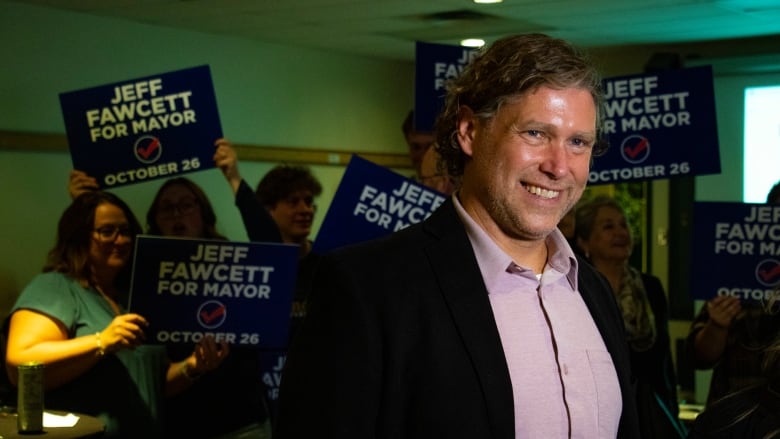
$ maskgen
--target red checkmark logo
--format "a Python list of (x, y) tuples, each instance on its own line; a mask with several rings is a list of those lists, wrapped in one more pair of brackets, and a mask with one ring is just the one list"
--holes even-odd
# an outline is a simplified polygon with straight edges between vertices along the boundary
[(642, 138), (635, 146), (627, 146), (624, 148), (626, 155), (633, 159), (634, 159), (640, 154), (647, 149), (648, 144), (648, 140), (646, 138)]
[(159, 148), (160, 144), (158, 139), (154, 138), (146, 147), (140, 146), (137, 148), (138, 154), (145, 159), (147, 159)]
[(776, 276), (780, 275), (780, 264), (775, 265), (775, 266), (768, 270), (760, 269), (758, 274), (764, 281), (769, 282), (770, 280)]
[(210, 311), (204, 310), (200, 311), (200, 316), (204, 323), (209, 324), (224, 315), (226, 310), (225, 305), (221, 305)]
[(163, 146), (160, 140), (154, 136), (147, 135), (141, 137), (136, 140), (133, 147), (134, 149), (134, 154), (137, 159), (143, 163), (152, 163), (158, 160), (162, 154)]

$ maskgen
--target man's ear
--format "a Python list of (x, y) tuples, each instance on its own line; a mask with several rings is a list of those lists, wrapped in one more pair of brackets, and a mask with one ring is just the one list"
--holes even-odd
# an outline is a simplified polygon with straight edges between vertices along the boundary
[(473, 110), (464, 105), (459, 108), (457, 127), (457, 139), (462, 151), (468, 156), (472, 158), (476, 124), (476, 119)]

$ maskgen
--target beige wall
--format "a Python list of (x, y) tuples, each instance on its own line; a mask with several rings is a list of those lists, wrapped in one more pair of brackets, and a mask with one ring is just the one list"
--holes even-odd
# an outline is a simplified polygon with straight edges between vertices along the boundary
[[(224, 134), (236, 143), (330, 150), (405, 153), (406, 146), (399, 128), (413, 101), (413, 63), (391, 62), (259, 43), (238, 39), (169, 29), (2, 1), (0, 10), (0, 104), (0, 131), (65, 134), (58, 98), (58, 93), (203, 64), (210, 64)], [(0, 250), (0, 311), (6, 310), (21, 288), (41, 269), (47, 250), (52, 246), (57, 219), (67, 204), (66, 182), (71, 163), (66, 150), (19, 149), (19, 144), (0, 148)], [(189, 175), (204, 188), (218, 211), (220, 230), (230, 238), (240, 240), (246, 236), (230, 192), (219, 171), (213, 169)], [(114, 191), (129, 203), (138, 217), (144, 218), (150, 199), (162, 181), (155, 181), (119, 188)], [(343, 172), (343, 166), (318, 165), (312, 168), (325, 187), (321, 202), (328, 205)], [(253, 187), (274, 163), (244, 161), (239, 168)]]

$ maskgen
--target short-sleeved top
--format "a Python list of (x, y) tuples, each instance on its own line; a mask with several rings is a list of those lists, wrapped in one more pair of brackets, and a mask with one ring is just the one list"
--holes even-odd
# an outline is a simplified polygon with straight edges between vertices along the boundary
[[(44, 404), (46, 409), (80, 412), (98, 417), (106, 426), (105, 437), (136, 438), (140, 437), (149, 438), (161, 437), (161, 411), (168, 360), (163, 346), (143, 345), (133, 350), (124, 350), (107, 355), (88, 371), (69, 383), (45, 393)], [(47, 272), (36, 276), (24, 289), (12, 309), (11, 314), (17, 310), (25, 309), (41, 313), (61, 323), (67, 330), (70, 338), (94, 334), (106, 328), (116, 315), (106, 300), (93, 289), (85, 288), (69, 276), (56, 272)]]

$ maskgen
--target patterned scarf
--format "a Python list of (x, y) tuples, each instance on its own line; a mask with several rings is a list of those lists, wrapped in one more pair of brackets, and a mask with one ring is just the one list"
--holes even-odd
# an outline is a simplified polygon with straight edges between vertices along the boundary
[(620, 284), (620, 289), (616, 293), (616, 298), (621, 310), (630, 346), (634, 351), (642, 352), (651, 348), (655, 342), (656, 336), (656, 330), (654, 316), (642, 281), (640, 272), (634, 268), (626, 265)]

